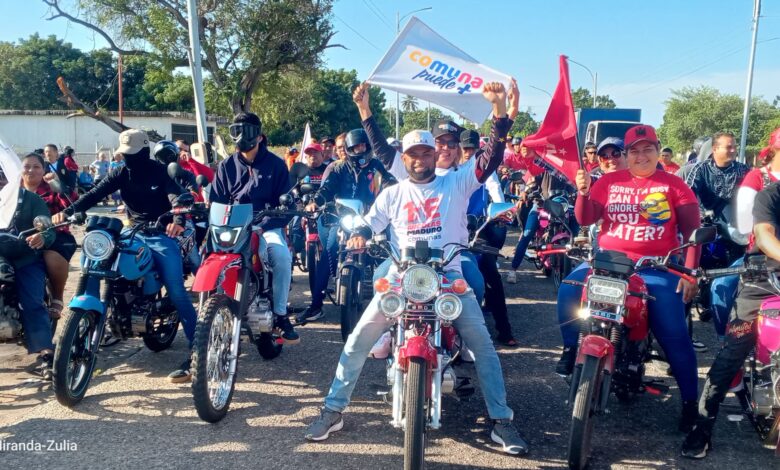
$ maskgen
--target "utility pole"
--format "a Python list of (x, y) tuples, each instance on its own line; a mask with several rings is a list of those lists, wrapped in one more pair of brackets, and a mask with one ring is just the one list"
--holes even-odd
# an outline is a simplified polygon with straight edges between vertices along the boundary
[(197, 13), (197, 0), (187, 0), (189, 37), (190, 44), (189, 55), (189, 59), (194, 92), (195, 112), (198, 140), (199, 142), (203, 143), (207, 142), (207, 129), (206, 124), (205, 101), (203, 89), (201, 61), (201, 53), (199, 39), (199, 23)]
[(760, 14), (761, 0), (754, 0), (754, 4), (752, 26), (753, 31), (752, 38), (749, 62), (746, 89), (746, 93), (744, 102), (743, 117), (740, 139), (740, 146), (738, 160), (745, 163), (745, 153), (747, 142), (747, 138), (749, 119), (749, 114), (751, 99), (753, 77), (757, 38)]
[(119, 120), (120, 124), (123, 124), (123, 82), (122, 78), (123, 72), (123, 67), (122, 56), (123, 55), (119, 54), (118, 59), (118, 108)]

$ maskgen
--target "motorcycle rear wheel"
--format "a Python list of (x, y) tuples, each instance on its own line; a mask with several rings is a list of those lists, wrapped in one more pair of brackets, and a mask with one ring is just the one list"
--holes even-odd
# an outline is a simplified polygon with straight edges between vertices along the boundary
[(426, 422), (425, 417), (425, 396), (427, 372), (427, 363), (423, 358), (413, 357), (409, 359), (405, 396), (406, 405), (405, 414), (404, 457), (404, 470), (417, 470), (423, 468), (424, 464)]
[(85, 395), (92, 377), (96, 361), (96, 351), (93, 347), (99, 343), (99, 338), (94, 338), (98, 333), (100, 313), (93, 311), (87, 311), (79, 309), (71, 309), (69, 316), (64, 324), (59, 342), (54, 354), (53, 373), (53, 386), (58, 402), (65, 406), (72, 407), (81, 401)]
[(587, 466), (590, 452), (591, 440), (594, 422), (593, 417), (595, 405), (599, 401), (601, 376), (601, 364), (598, 358), (587, 355), (582, 369), (573, 408), (568, 451), (568, 460), (569, 468), (580, 470)]
[(552, 276), (555, 288), (557, 289), (561, 287), (562, 282), (568, 275), (571, 271), (571, 259), (565, 255), (560, 254), (556, 255), (553, 255), (552, 264)]
[(179, 320), (177, 319), (173, 324), (162, 327), (156, 332), (144, 336), (143, 341), (147, 348), (154, 352), (160, 352), (169, 348), (175, 339), (179, 326)]
[(314, 292), (315, 288), (317, 266), (320, 261), (320, 252), (319, 243), (310, 242), (312, 243), (307, 243), (305, 256), (307, 269), (308, 269), (308, 277), (310, 292)]
[(192, 388), (194, 404), (199, 417), (203, 420), (212, 423), (218, 422), (225, 417), (233, 396), (237, 374), (237, 361), (235, 371), (231, 376), (229, 372), (233, 325), (236, 320), (232, 307), (232, 300), (223, 294), (218, 294), (209, 298), (198, 318), (192, 350)]
[(348, 274), (341, 279), (342, 299), (340, 310), (341, 310), (341, 333), (343, 342), (346, 342), (360, 318), (362, 311), (362, 295), (360, 287), (361, 282), (358, 271), (350, 269)]

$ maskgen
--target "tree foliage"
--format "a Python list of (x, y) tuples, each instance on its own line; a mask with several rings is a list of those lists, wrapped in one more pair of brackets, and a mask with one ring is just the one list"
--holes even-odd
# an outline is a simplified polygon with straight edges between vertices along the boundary
[[(400, 129), (400, 136), (402, 137), (409, 132), (420, 129), (429, 130), (437, 120), (446, 118), (453, 119), (452, 116), (435, 107), (430, 107), (430, 127), (428, 124), (428, 108), (427, 108), (409, 112), (402, 112), (402, 121)], [(394, 135), (394, 125), (392, 134)], [(386, 135), (390, 136), (390, 132)]]
[[(672, 91), (672, 96), (667, 102), (662, 124), (659, 128), (659, 137), (665, 146), (670, 146), (676, 151), (685, 151), (691, 148), (693, 141), (699, 137), (711, 135), (716, 132), (725, 131), (734, 133), (739, 142), (741, 130), (743, 109), (743, 99), (737, 94), (723, 94), (714, 88), (702, 86), (697, 88), (688, 87)], [(749, 117), (749, 126), (746, 152), (753, 154), (762, 146), (773, 126), (780, 118), (780, 110), (759, 96), (752, 99)]]
[[(572, 91), (572, 95), (573, 103), (575, 108), (593, 108), (593, 96), (589, 90), (583, 87), (580, 87)], [(603, 108), (612, 109), (616, 108), (615, 102), (607, 95), (598, 95), (596, 102), (596, 108)]]
[[(538, 130), (540, 123), (535, 120), (529, 109), (528, 111), (520, 111), (515, 119), (514, 124), (507, 134), (513, 137), (516, 136), (526, 137), (526, 136), (534, 133)], [(478, 130), (482, 136), (489, 136), (492, 124), (492, 121), (489, 119), (484, 121)]]
[[(199, 35), (202, 51), (202, 68), (209, 73), (219, 99), (228, 103), (233, 112), (252, 110), (252, 97), (264, 78), (292, 67), (312, 71), (321, 64), (322, 52), (328, 48), (335, 32), (330, 21), (332, 0), (200, 0), (198, 8)], [(129, 55), (150, 55), (170, 69), (188, 64), (189, 43), (186, 0), (76, 0), (76, 14), (65, 11), (58, 0), (42, 0), (51, 8), (51, 19), (62, 17), (98, 32), (107, 40), (114, 51)]]
[(410, 112), (417, 111), (419, 108), (418, 100), (414, 97), (409, 95), (405, 95), (405, 96), (401, 103), (401, 109), (405, 112)]

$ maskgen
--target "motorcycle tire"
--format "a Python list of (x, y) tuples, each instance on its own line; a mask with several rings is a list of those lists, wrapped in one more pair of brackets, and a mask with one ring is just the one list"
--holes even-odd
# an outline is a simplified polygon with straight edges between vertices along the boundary
[(595, 406), (599, 399), (601, 384), (601, 364), (598, 358), (587, 355), (583, 366), (574, 402), (568, 450), (568, 464), (570, 469), (582, 470), (587, 466), (590, 450), (593, 427), (594, 422), (593, 418)]
[(320, 257), (321, 255), (319, 245), (318, 243), (307, 243), (305, 257), (308, 273), (308, 277), (310, 292), (314, 292), (315, 288), (317, 266), (320, 261)]
[(72, 407), (81, 401), (85, 395), (93, 374), (97, 358), (96, 345), (100, 344), (100, 339), (94, 336), (99, 333), (99, 324), (100, 312), (77, 309), (71, 309), (67, 319), (64, 324), (59, 342), (54, 354), (53, 371), (53, 387), (58, 403), (68, 407)]
[(341, 315), (341, 330), (342, 340), (346, 343), (347, 339), (352, 332), (362, 313), (362, 304), (361, 281), (359, 274), (356, 270), (350, 269), (348, 274), (341, 279), (341, 289), (342, 291), (340, 311)]
[(143, 341), (147, 348), (154, 352), (160, 352), (169, 348), (172, 344), (177, 334), (179, 327), (179, 320), (177, 319), (174, 323), (165, 327), (159, 331), (143, 336)]
[(260, 333), (259, 337), (255, 340), (258, 351), (262, 358), (266, 360), (270, 360), (274, 359), (280, 355), (282, 351), (283, 343), (277, 341), (277, 337), (267, 332)]
[(421, 357), (412, 357), (409, 361), (408, 370), (406, 378), (405, 403), (404, 461), (404, 470), (415, 470), (423, 468), (424, 464), (426, 422), (425, 417), (425, 408), (427, 368), (427, 362)]
[(552, 276), (554, 285), (556, 289), (560, 288), (562, 282), (568, 275), (571, 271), (571, 260), (568, 256), (559, 254), (554, 256), (552, 260)]
[[(224, 418), (227, 413), (234, 392), (237, 375), (237, 362), (236, 370), (231, 379), (227, 378), (221, 381), (230, 379), (225, 392), (224, 388), (220, 393), (212, 393), (209, 384), (216, 382), (208, 376), (208, 370), (214, 370), (224, 374), (229, 372), (224, 370), (225, 365), (219, 364), (213, 367), (209, 367), (210, 349), (212, 345), (212, 339), (222, 339), (218, 337), (212, 338), (212, 330), (218, 315), (221, 317), (221, 324), (228, 318), (230, 323), (227, 329), (232, 340), (232, 322), (236, 321), (236, 317), (232, 311), (233, 301), (223, 294), (218, 294), (209, 298), (198, 318), (192, 349), (191, 368), (193, 401), (199, 417), (206, 422), (215, 423)], [(223, 357), (230, 354), (230, 349), (232, 345), (228, 343), (219, 354), (211, 354), (212, 358), (219, 356)], [(222, 366), (222, 370), (218, 371), (218, 366)]]

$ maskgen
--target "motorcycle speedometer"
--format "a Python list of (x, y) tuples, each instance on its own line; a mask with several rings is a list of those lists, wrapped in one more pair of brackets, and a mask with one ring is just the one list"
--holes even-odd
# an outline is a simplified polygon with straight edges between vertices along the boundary
[(111, 236), (107, 232), (100, 230), (92, 230), (84, 238), (82, 244), (82, 251), (87, 258), (93, 261), (102, 261), (110, 257), (114, 248), (114, 242)]
[(408, 299), (417, 303), (424, 303), (434, 299), (439, 292), (440, 285), (439, 282), (439, 277), (435, 270), (428, 266), (424, 265), (414, 265), (405, 272), (402, 279), (403, 295)]

